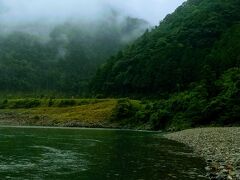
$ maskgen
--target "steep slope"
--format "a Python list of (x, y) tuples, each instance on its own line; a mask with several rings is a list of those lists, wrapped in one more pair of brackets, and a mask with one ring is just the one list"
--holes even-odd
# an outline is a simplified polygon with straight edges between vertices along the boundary
[(240, 61), (239, 53), (240, 37), (239, 39), (240, 21), (240, 4), (238, 0), (188, 0), (172, 14), (167, 16), (156, 28), (150, 31), (146, 31), (145, 34), (134, 43), (113, 57), (103, 66), (98, 71), (91, 84), (91, 88), (94, 94), (118, 95), (122, 96), (131, 95), (139, 95), (143, 96), (150, 95), (157, 95), (182, 91), (188, 89), (193, 82), (206, 81), (210, 87), (212, 82), (219, 78), (224, 71), (233, 67), (239, 67)]

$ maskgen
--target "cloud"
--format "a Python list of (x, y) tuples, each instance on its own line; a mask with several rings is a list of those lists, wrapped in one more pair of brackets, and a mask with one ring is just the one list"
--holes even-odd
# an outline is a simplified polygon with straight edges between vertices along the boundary
[(19, 24), (20, 23), (33, 23), (37, 21), (50, 22), (61, 22), (75, 19), (85, 21), (95, 21), (106, 17), (109, 12), (113, 9), (118, 11), (125, 15), (144, 19), (153, 24), (158, 24), (159, 21), (163, 19), (165, 15), (174, 11), (175, 8), (184, 2), (184, 0), (0, 0), (0, 22), (5, 23)]
[(185, 0), (125, 0), (113, 1), (115, 0), (111, 1), (111, 2), (113, 6), (116, 5), (115, 7), (120, 9), (127, 14), (135, 17), (142, 18), (153, 24), (158, 24), (160, 20), (161, 20), (168, 14), (173, 12), (178, 6), (182, 4)]

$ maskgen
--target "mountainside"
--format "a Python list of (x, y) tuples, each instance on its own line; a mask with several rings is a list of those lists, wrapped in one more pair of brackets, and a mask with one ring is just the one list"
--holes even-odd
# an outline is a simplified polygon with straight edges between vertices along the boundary
[(151, 128), (156, 130), (160, 129), (179, 130), (194, 127), (214, 125), (220, 126), (227, 125), (240, 125), (240, 111), (240, 16), (239, 12), (240, 4), (239, 0), (189, 0), (177, 9), (173, 14), (169, 15), (152, 31), (148, 31), (134, 43), (108, 60), (108, 62), (100, 68), (91, 83), (92, 92), (101, 96), (133, 97), (144, 98), (142, 102), (142, 106), (135, 109), (127, 99), (121, 102), (118, 118), (119, 120), (123, 119), (127, 122), (133, 122), (141, 124), (148, 124)]
[(133, 44), (126, 48), (115, 56), (108, 60), (106, 64), (100, 68), (91, 85), (94, 93), (102, 94), (123, 95), (134, 95), (139, 94), (143, 96), (178, 92), (188, 89), (191, 83), (210, 79), (213, 81), (220, 77), (223, 72), (232, 67), (239, 67), (240, 61), (239, 51), (240, 45), (240, 16), (239, 12), (240, 4), (238, 0), (189, 0), (177, 9), (173, 14), (169, 15), (161, 22), (159, 26), (152, 30), (147, 32)]
[(5, 30), (6, 28), (3, 24), (0, 29), (0, 91), (14, 93), (18, 92), (27, 93), (44, 93), (53, 92), (71, 95), (82, 95), (86, 92), (88, 81), (95, 73), (97, 67), (113, 54), (126, 45), (141, 35), (149, 25), (146, 21), (129, 17), (121, 17), (116, 13), (112, 13), (109, 17), (96, 23), (68, 22), (52, 27), (45, 24), (26, 24), (24, 27), (20, 26), (12, 30)]

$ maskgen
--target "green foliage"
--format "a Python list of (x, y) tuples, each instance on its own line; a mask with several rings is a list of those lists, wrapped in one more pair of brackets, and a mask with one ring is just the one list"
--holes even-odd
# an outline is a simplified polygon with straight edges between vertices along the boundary
[(152, 114), (151, 115), (149, 120), (151, 125), (151, 128), (154, 130), (165, 129), (167, 127), (167, 123), (169, 122), (170, 117), (170, 113), (166, 110), (162, 110), (160, 109), (159, 111)]
[[(203, 126), (212, 124), (215, 125), (240, 125), (240, 88), (239, 84), (240, 80), (240, 68), (234, 68), (227, 71), (217, 80), (212, 83), (216, 86), (218, 91), (215, 96), (208, 96), (208, 86), (202, 82), (195, 84), (193, 88), (181, 93), (177, 93), (171, 96), (168, 99), (153, 103), (152, 102), (148, 103), (142, 111), (140, 115), (144, 114), (145, 122), (150, 123), (150, 127), (155, 130), (164, 129), (179, 130), (188, 128), (193, 127)], [(151, 116), (146, 116), (147, 113)]]
[(48, 102), (48, 107), (52, 107), (54, 103), (54, 101), (51, 97)]
[(104, 102), (109, 100), (107, 99), (52, 99), (54, 98), (46, 99), (39, 99), (28, 98), (24, 99), (7, 99), (0, 102), (0, 109), (17, 109), (21, 108), (23, 109), (27, 108), (46, 107), (50, 107), (54, 108), (59, 107), (63, 108), (64, 107), (72, 107), (77, 106), (94, 104)]
[(73, 100), (61, 100), (59, 104), (58, 103), (58, 107), (63, 107), (74, 106), (78, 103), (76, 101), (72, 99)]
[(9, 100), (5, 99), (2, 104), (7, 104), (9, 102), (7, 101)]
[(213, 121), (217, 122), (217, 123), (225, 125), (225, 124), (229, 125), (230, 124), (240, 124), (240, 113), (239, 109), (240, 99), (240, 88), (239, 84), (240, 80), (240, 69), (238, 68), (234, 68), (227, 71), (226, 71), (216, 83), (219, 89), (221, 89), (219, 95), (212, 99), (212, 100), (205, 110), (206, 116), (211, 116)]
[(32, 108), (40, 106), (41, 103), (40, 100), (34, 99), (25, 99), (23, 100), (19, 100), (14, 103), (12, 107), (13, 108), (17, 108), (15, 109), (22, 108)]
[(144, 123), (148, 122), (149, 118), (149, 113), (146, 111), (142, 110), (138, 110), (135, 115), (134, 118), (135, 119), (140, 123)]
[(134, 109), (132, 104), (131, 103), (129, 99), (119, 99), (116, 106), (114, 110), (113, 116), (113, 120), (121, 120), (129, 118), (133, 116), (134, 114)]
[(0, 109), (4, 109), (7, 105), (8, 104), (8, 100), (6, 99), (4, 100), (0, 103)]
[(155, 97), (164, 94), (180, 92), (187, 90), (192, 83), (204, 81), (207, 88), (209, 96), (213, 96), (217, 93), (214, 86), (213, 82), (220, 77), (223, 72), (230, 68), (235, 67), (240, 65), (239, 49), (240, 47), (240, 17), (239, 13), (240, 5), (238, 0), (231, 0), (227, 1), (219, 0), (189, 0), (182, 5), (172, 14), (167, 16), (156, 28), (146, 32), (143, 36), (130, 46), (126, 48), (110, 59), (104, 66), (100, 67), (95, 77), (92, 81), (91, 86), (92, 92), (109, 95), (119, 95), (126, 96), (139, 95), (146, 96), (150, 95)]

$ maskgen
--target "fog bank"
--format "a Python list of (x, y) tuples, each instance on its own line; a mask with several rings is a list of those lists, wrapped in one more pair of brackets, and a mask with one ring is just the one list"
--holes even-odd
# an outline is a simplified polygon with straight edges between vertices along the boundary
[(106, 18), (112, 10), (116, 11), (123, 15), (128, 16), (139, 18), (146, 20), (153, 25), (157, 24), (169, 13), (173, 12), (175, 8), (181, 4), (184, 0), (119, 0), (0, 0), (0, 19), (1, 23), (10, 24), (19, 24), (34, 23), (38, 21), (54, 23), (59, 23), (71, 20), (92, 21), (97, 21)]

